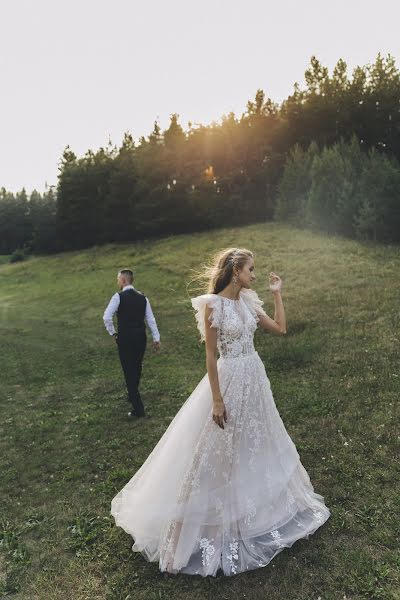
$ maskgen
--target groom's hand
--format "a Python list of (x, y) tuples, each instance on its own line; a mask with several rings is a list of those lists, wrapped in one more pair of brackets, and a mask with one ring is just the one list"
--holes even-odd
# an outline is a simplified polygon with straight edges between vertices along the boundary
[(116, 333), (114, 333), (113, 336), (116, 343), (118, 343), (118, 334)]
[(159, 351), (161, 347), (161, 342), (159, 341), (154, 341), (153, 343), (153, 347), (155, 351)]

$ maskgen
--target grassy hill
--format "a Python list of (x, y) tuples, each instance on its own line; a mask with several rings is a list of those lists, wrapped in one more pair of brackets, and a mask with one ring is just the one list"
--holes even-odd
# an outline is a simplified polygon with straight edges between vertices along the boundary
[[(399, 530), (398, 455), (396, 424), (400, 386), (399, 335), (400, 250), (316, 235), (272, 223), (120, 246), (109, 246), (0, 266), (1, 366), (1, 418), (0, 443), (2, 515), (0, 589), (4, 598), (50, 600), (164, 600), (230, 600), (391, 599), (400, 598), (399, 556), (396, 552)], [(256, 253), (256, 289), (272, 313), (272, 299), (266, 287), (266, 274), (273, 269), (283, 277), (289, 334), (283, 338), (257, 332), (256, 345), (271, 380), (276, 404), (317, 492), (323, 495), (333, 516), (313, 537), (283, 551), (265, 568), (231, 578), (206, 579), (160, 574), (158, 568), (130, 550), (132, 538), (114, 526), (109, 514), (111, 498), (139, 468), (205, 370), (204, 349), (199, 343), (187, 285), (193, 270), (216, 249), (233, 245), (249, 247)], [(102, 321), (103, 310), (114, 290), (118, 268), (134, 268), (137, 287), (149, 296), (162, 336), (162, 353), (147, 352), (142, 383), (143, 397), (149, 419), (128, 421), (124, 385), (113, 340), (106, 334)]]

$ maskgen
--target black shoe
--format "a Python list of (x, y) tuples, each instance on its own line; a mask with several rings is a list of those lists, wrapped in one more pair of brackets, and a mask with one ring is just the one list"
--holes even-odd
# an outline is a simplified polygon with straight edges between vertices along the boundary
[(145, 413), (137, 413), (137, 412), (133, 410), (129, 412), (128, 413), (128, 417), (144, 417), (145, 415)]

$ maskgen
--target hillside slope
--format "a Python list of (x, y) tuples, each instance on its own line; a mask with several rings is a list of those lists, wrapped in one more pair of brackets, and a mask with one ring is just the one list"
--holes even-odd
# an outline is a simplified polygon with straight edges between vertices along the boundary
[[(82, 599), (142, 600), (259, 599), (288, 600), (378, 598), (398, 598), (399, 580), (395, 552), (398, 532), (395, 460), (397, 456), (395, 422), (400, 386), (398, 351), (400, 249), (319, 236), (273, 223), (118, 246), (106, 246), (85, 251), (31, 259), (24, 263), (0, 265), (1, 363), (2, 367), (0, 448), (2, 504), (2, 566), (0, 570), (0, 590), (12, 598), (47, 600)], [(316, 490), (333, 513), (329, 522), (310, 539), (301, 541), (279, 555), (266, 568), (233, 578), (201, 579), (160, 575), (157, 566), (130, 552), (131, 538), (114, 526), (108, 512), (111, 498), (139, 468), (205, 370), (204, 349), (199, 343), (187, 286), (192, 274), (213, 251), (226, 246), (245, 246), (255, 252), (257, 282), (255, 286), (269, 313), (274, 311), (265, 276), (272, 269), (283, 277), (289, 334), (282, 338), (258, 332), (255, 343), (268, 372), (278, 408)], [(134, 422), (128, 421), (124, 385), (113, 340), (104, 332), (102, 312), (115, 288), (117, 270), (128, 266), (136, 272), (135, 285), (149, 297), (160, 329), (163, 347), (158, 356), (148, 349), (142, 381), (143, 399), (150, 418)]]

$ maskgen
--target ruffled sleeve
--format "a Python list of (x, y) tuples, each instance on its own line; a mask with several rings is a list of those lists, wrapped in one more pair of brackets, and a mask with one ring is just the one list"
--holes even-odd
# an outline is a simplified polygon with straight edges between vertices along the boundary
[(242, 297), (256, 320), (258, 322), (261, 315), (267, 316), (263, 308), (262, 307), (264, 303), (262, 300), (260, 300), (257, 294), (254, 290), (245, 289), (240, 292)]
[(209, 319), (211, 326), (216, 328), (220, 327), (222, 318), (222, 300), (217, 294), (205, 294), (191, 299), (192, 305), (195, 310), (195, 317), (197, 322), (197, 326), (201, 336), (201, 340), (205, 341), (205, 310), (206, 306), (210, 307), (212, 310), (209, 316)]

